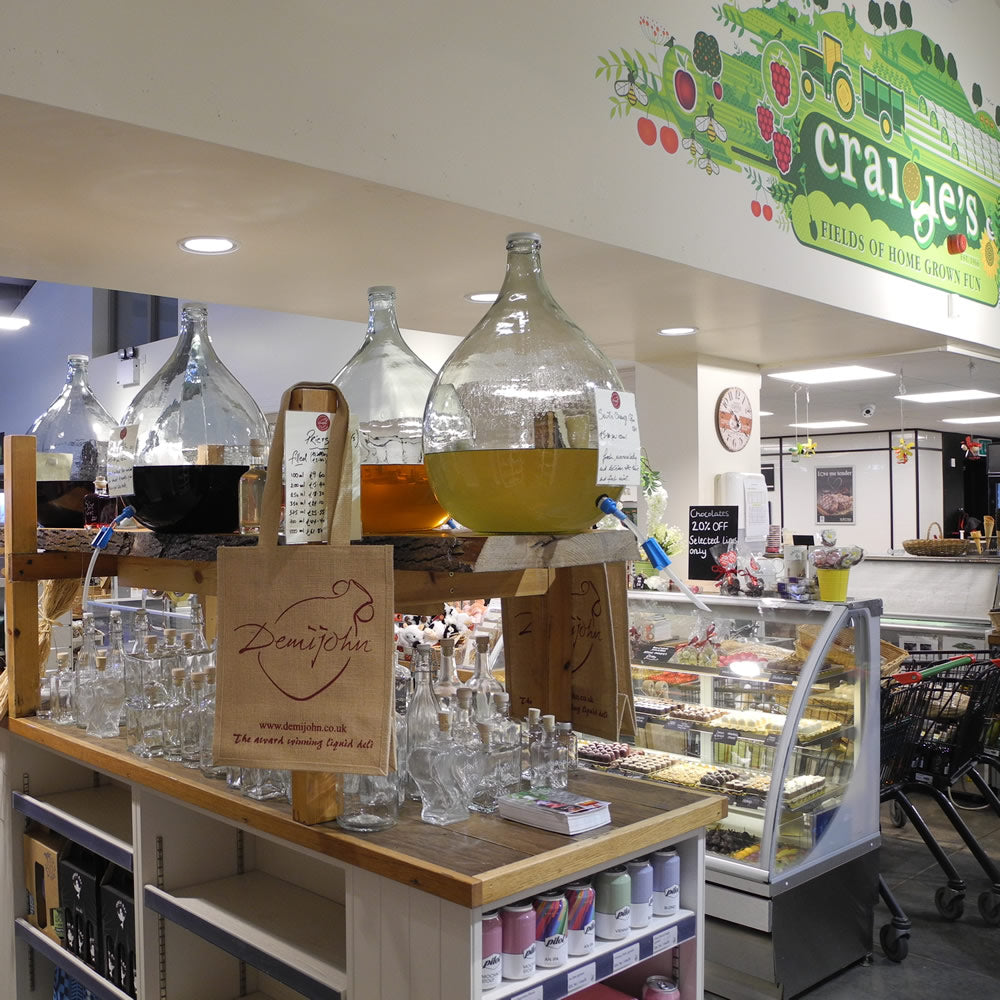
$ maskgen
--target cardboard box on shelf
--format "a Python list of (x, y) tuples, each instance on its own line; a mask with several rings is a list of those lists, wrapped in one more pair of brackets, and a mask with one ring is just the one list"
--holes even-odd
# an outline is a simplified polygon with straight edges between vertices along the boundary
[(59, 889), (67, 947), (87, 964), (100, 973), (104, 971), (99, 887), (108, 863), (95, 854), (79, 845), (71, 843), (59, 860)]
[(136, 997), (136, 938), (134, 892), (132, 874), (111, 863), (100, 885), (102, 930), (105, 967), (102, 974), (117, 987), (132, 997)]
[(67, 844), (66, 839), (38, 826), (26, 832), (23, 839), (23, 851), (27, 910), (26, 919), (58, 943), (62, 944), (64, 935), (59, 888), (59, 859)]

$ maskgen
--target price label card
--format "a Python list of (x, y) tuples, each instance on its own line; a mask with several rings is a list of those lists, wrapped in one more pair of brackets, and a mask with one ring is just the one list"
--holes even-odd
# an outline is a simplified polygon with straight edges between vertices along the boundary
[(677, 928), (676, 924), (659, 932), (653, 936), (652, 943), (653, 955), (658, 954), (676, 946), (678, 937)]
[(638, 942), (635, 943), (614, 953), (613, 958), (613, 972), (618, 972), (635, 964), (639, 961), (640, 953), (640, 947)]
[[(611, 485), (631, 485), (640, 483), (640, 441), (634, 394), (616, 390), (594, 389), (598, 436), (598, 466), (596, 483)], [(574, 444), (571, 427), (569, 447), (586, 447), (586, 443)]]
[(527, 991), (515, 995), (511, 1000), (543, 1000), (543, 987), (539, 985)]
[(665, 727), (673, 730), (684, 731), (688, 731), (692, 729), (693, 725), (691, 721), (687, 720), (667, 719), (665, 723)]
[(137, 442), (138, 424), (120, 426), (113, 431), (109, 440), (107, 456), (107, 469), (108, 491), (110, 496), (128, 496), (134, 494), (133, 471)]
[(739, 730), (722, 728), (715, 728), (712, 733), (712, 743), (716, 744), (735, 745), (739, 740), (741, 735)]
[(770, 733), (765, 736), (764, 743), (765, 747), (773, 747), (777, 746), (779, 738), (779, 734), (775, 733)]
[(596, 968), (595, 963), (591, 963), (569, 972), (567, 976), (567, 989), (570, 994), (576, 993), (580, 990), (592, 985), (596, 982)]
[(332, 422), (335, 418), (333, 414), (301, 411), (288, 411), (285, 416), (284, 462), (285, 486), (285, 534), (287, 544), (325, 541), (329, 535), (326, 520), (327, 458)]

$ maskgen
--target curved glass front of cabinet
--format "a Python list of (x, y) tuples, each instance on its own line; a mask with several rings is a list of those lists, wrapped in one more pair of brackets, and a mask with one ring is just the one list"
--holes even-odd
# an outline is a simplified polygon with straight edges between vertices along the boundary
[[(864, 642), (870, 637), (868, 610), (851, 611), (854, 606), (716, 597), (705, 598), (712, 612), (704, 615), (680, 596), (632, 591), (629, 595), (630, 642), (634, 697), (647, 778), (726, 794), (729, 802), (729, 816), (707, 834), (711, 867), (762, 882), (816, 859), (820, 844), (841, 845), (847, 816), (833, 822), (851, 786), (859, 751), (858, 722), (866, 720), (866, 696), (860, 693), (856, 675), (868, 673), (831, 660), (826, 654), (842, 624), (859, 619)], [(858, 823), (870, 825), (866, 815)]]

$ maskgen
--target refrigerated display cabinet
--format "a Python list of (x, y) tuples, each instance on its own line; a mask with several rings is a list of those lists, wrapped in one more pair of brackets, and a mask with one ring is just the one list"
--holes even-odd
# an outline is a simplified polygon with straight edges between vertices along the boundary
[(879, 838), (879, 671), (901, 661), (904, 652), (880, 639), (880, 600), (837, 604), (706, 596), (707, 614), (680, 594), (631, 590), (629, 597), (630, 649), (639, 738), (635, 764), (647, 779), (723, 791), (729, 799), (728, 817), (708, 833), (706, 863), (706, 987), (727, 997), (792, 996), (871, 952)]

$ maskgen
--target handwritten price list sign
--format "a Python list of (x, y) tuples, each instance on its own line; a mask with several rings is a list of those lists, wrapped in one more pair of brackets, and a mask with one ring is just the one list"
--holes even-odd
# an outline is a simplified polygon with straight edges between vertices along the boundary
[(327, 508), (327, 455), (333, 414), (288, 410), (285, 419), (284, 462), (285, 486), (285, 526), (286, 542), (290, 544), (323, 541), (327, 538), (326, 512)]
[(634, 394), (615, 390), (594, 389), (598, 434), (598, 460), (597, 483), (609, 485), (629, 485), (638, 484), (640, 480), (640, 441)]

